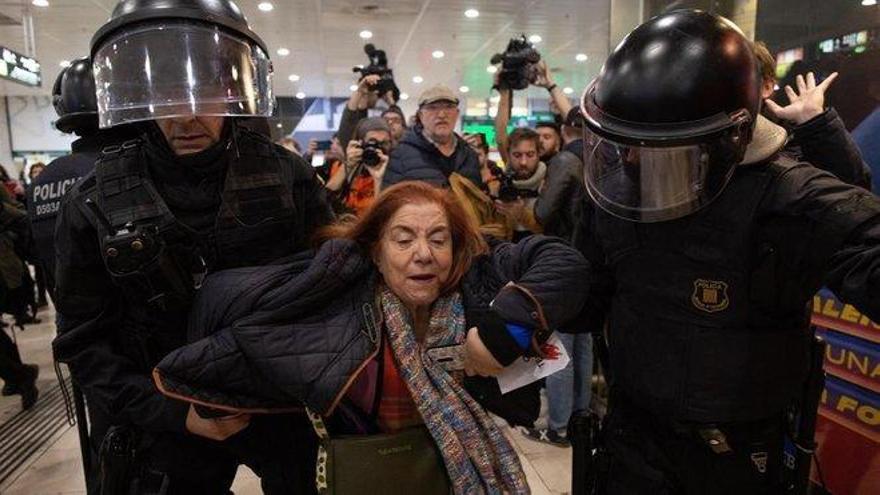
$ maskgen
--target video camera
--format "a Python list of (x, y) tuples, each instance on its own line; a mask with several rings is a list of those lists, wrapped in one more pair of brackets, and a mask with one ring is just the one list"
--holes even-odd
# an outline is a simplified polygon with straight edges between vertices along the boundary
[(388, 66), (387, 57), (385, 51), (376, 49), (373, 44), (366, 44), (363, 49), (370, 61), (370, 65), (363, 67), (354, 67), (352, 72), (359, 72), (362, 78), (371, 75), (377, 75), (381, 77), (373, 89), (380, 95), (384, 95), (391, 90), (395, 102), (399, 101), (400, 95), (400, 91), (393, 78), (393, 72)]
[(493, 56), (491, 60), (492, 64), (502, 63), (502, 67), (499, 76), (499, 85), (501, 89), (523, 90), (536, 80), (536, 65), (541, 59), (540, 54), (526, 38), (524, 34), (519, 37), (512, 38), (504, 52)]
[(512, 170), (508, 169), (499, 176), (500, 185), (497, 197), (497, 199), (503, 202), (511, 202), (523, 198), (533, 198), (539, 195), (537, 191), (521, 189), (517, 188), (514, 182), (515, 178)]

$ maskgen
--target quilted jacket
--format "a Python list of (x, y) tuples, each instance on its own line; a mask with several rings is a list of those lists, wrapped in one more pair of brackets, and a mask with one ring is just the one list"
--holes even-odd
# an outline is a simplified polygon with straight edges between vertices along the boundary
[(398, 146), (392, 153), (383, 180), (383, 188), (407, 180), (417, 180), (429, 182), (435, 185), (445, 187), (449, 187), (449, 176), (455, 172), (471, 181), (478, 186), (482, 185), (479, 161), (477, 155), (463, 139), (459, 137), (453, 154), (448, 157), (443, 155), (434, 144), (427, 140), (423, 134), (421, 125), (406, 132)]
[[(375, 287), (380, 277), (372, 262), (357, 244), (342, 239), (325, 242), (312, 259), (302, 256), (286, 264), (225, 270), (207, 278), (192, 309), (189, 333), (190, 344), (167, 355), (154, 369), (154, 380), (160, 391), (171, 397), (225, 411), (246, 412), (274, 412), (299, 409), (304, 404), (314, 411), (329, 414), (363, 367), (377, 354), (381, 328), (381, 313), (375, 302)], [(510, 280), (526, 288), (539, 300), (550, 328), (561, 328), (578, 314), (585, 300), (587, 265), (581, 254), (558, 239), (533, 235), (517, 244), (494, 243), (489, 254), (477, 259), (460, 284), (469, 327), (478, 326), (481, 337), (500, 362), (508, 363), (517, 357), (509, 348), (514, 345), (504, 326), (504, 321), (535, 326), (537, 315), (535, 305), (519, 291), (504, 287)]]

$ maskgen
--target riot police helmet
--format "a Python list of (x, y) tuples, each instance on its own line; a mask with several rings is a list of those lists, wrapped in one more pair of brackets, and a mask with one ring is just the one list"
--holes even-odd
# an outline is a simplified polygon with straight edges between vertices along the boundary
[(231, 0), (122, 0), (115, 8), (109, 21), (100, 28), (92, 38), (91, 47), (97, 93), (97, 104), (101, 128), (132, 122), (198, 115), (205, 116), (270, 116), (275, 104), (272, 86), (272, 68), (265, 43), (253, 32), (239, 7)]
[(59, 118), (55, 123), (55, 127), (60, 131), (66, 133), (88, 134), (98, 130), (97, 108), (95, 92), (95, 83), (92, 74), (92, 65), (88, 56), (74, 60), (64, 69), (60, 72), (53, 87), (53, 106)]
[(735, 24), (720, 16), (696, 10), (678, 10), (655, 17), (635, 28), (610, 54), (598, 76), (587, 88), (582, 98), (581, 109), (585, 119), (585, 183), (591, 198), (601, 208), (618, 217), (639, 222), (659, 222), (686, 216), (704, 207), (720, 195), (744, 156), (759, 114), (761, 82), (760, 70), (749, 41)]

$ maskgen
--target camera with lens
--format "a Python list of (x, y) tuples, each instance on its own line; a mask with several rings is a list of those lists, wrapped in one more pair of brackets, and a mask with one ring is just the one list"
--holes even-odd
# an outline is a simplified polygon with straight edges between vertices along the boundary
[(496, 199), (497, 199), (503, 202), (511, 202), (520, 199), (538, 197), (538, 191), (523, 189), (519, 189), (515, 184), (514, 172), (511, 170), (507, 170), (499, 176), (500, 187)]
[(378, 141), (374, 139), (368, 139), (362, 146), (363, 151), (361, 160), (364, 165), (368, 167), (375, 167), (379, 165), (381, 161), (381, 158), (379, 152), (380, 150), (384, 151), (382, 144)]
[(376, 49), (373, 44), (368, 44), (364, 46), (364, 51), (368, 57), (370, 62), (366, 67), (354, 67), (352, 72), (359, 72), (362, 78), (372, 75), (377, 75), (381, 77), (373, 88), (379, 95), (383, 95), (390, 91), (393, 95), (394, 101), (398, 101), (400, 97), (400, 91), (395, 82), (393, 76), (393, 71), (389, 68), (386, 54), (384, 50)]
[(499, 85), (501, 89), (523, 90), (536, 80), (536, 65), (541, 59), (540, 54), (526, 38), (524, 34), (519, 37), (511, 39), (505, 51), (492, 57), (491, 64), (501, 63), (502, 67), (499, 76)]

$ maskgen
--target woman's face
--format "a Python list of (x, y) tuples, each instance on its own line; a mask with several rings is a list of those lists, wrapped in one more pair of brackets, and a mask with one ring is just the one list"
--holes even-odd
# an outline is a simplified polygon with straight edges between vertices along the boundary
[(410, 310), (430, 305), (436, 300), (450, 273), (453, 257), (453, 242), (446, 215), (441, 206), (433, 203), (409, 204), (402, 207), (392, 216), (385, 228), (376, 253), (376, 262), (385, 282)]

